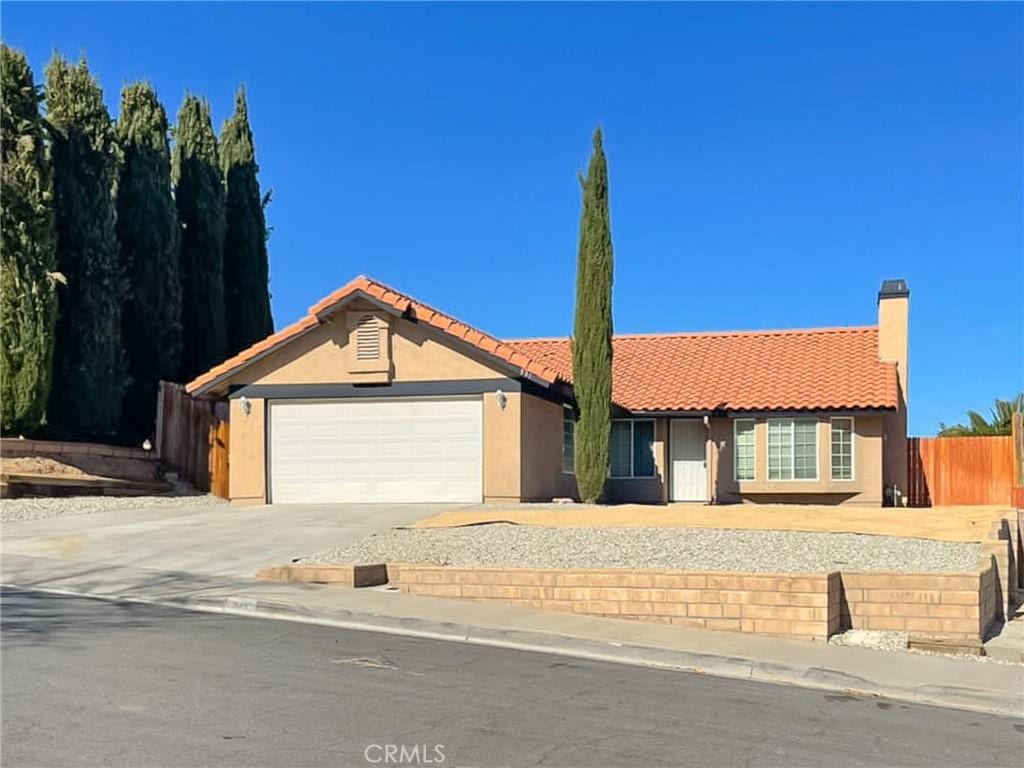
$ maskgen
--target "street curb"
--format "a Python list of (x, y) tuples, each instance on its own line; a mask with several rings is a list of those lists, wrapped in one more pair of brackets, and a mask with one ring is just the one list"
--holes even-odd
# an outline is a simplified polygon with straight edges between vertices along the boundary
[(499, 629), (462, 624), (348, 611), (314, 612), (305, 606), (273, 602), (240, 595), (214, 598), (198, 597), (154, 599), (128, 594), (110, 595), (4, 583), (9, 588), (117, 602), (142, 604), (253, 618), (263, 618), (436, 640), (450, 641), (522, 651), (553, 654), (583, 659), (769, 683), (791, 685), (864, 698), (879, 698), (1017, 717), (1024, 715), (1024, 693), (1012, 695), (997, 691), (934, 684), (900, 685), (861, 678), (836, 669), (767, 662), (741, 657), (690, 652), (616, 643), (542, 632)]

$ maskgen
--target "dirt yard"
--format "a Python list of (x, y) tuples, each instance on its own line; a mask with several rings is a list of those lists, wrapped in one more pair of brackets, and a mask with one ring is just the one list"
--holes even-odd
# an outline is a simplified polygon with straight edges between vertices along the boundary
[(509, 507), (483, 507), (450, 511), (418, 522), (415, 527), (440, 528), (500, 522), (539, 526), (586, 527), (716, 528), (722, 529), (797, 531), (870, 534), (958, 542), (982, 541), (986, 538), (993, 522), (1006, 513), (1006, 508), (998, 506), (972, 506), (911, 509), (809, 505), (703, 505), (673, 504), (665, 506), (635, 505), (592, 506), (572, 504), (563, 506), (545, 505), (524, 505)]

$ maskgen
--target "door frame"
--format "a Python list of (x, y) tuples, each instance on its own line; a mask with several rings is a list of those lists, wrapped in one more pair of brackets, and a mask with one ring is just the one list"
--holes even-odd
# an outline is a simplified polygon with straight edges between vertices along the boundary
[[(708, 444), (710, 432), (710, 425), (705, 417), (682, 417), (668, 419), (668, 491), (667, 495), (669, 503), (710, 503), (710, 492), (711, 484), (709, 474), (709, 467)], [(704, 470), (704, 499), (675, 499), (675, 472), (674, 451), (675, 447), (674, 426), (676, 422), (687, 422), (696, 423), (703, 427), (703, 445), (704, 449), (702, 461)]]

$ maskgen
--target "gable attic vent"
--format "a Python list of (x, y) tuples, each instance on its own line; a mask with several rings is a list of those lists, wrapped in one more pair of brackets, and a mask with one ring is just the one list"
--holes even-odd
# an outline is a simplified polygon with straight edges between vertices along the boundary
[(356, 331), (356, 359), (361, 360), (374, 360), (380, 358), (380, 336), (377, 318), (371, 315), (365, 315), (358, 320)]

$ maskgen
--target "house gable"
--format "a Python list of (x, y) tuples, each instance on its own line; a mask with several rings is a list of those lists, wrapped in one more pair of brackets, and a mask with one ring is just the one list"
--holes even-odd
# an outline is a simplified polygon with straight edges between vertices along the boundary
[[(295, 323), (242, 351), (188, 383), (185, 388), (192, 395), (223, 394), (229, 386), (252, 378), (241, 373), (313, 334), (312, 342), (298, 348), (289, 358), (296, 362), (302, 351), (310, 353), (317, 347), (317, 333), (324, 334), (322, 326), (329, 325), (357, 310), (374, 314), (381, 320), (381, 329), (389, 328), (399, 319), (420, 327), (426, 335), (419, 339), (411, 332), (401, 334), (420, 347), (434, 348), (432, 342), (437, 342), (453, 351), (460, 351), (463, 357), (480, 361), (489, 372), (530, 380), (546, 387), (559, 381), (558, 372), (546, 364), (534, 360), (520, 350), (369, 278), (361, 276), (311, 307), (306, 315)], [(375, 375), (357, 377), (356, 383), (388, 383), (397, 371), (390, 373), (387, 366), (363, 365), (343, 363), (350, 375), (354, 373)], [(334, 346), (343, 349), (349, 344), (349, 332), (357, 326), (342, 321), (346, 328), (342, 335), (344, 344), (337, 332), (326, 332)], [(410, 376), (424, 363), (416, 354), (410, 353), (406, 356), (408, 372), (399, 375)], [(428, 379), (451, 379), (452, 372), (428, 371)], [(334, 353), (329, 350), (317, 352), (316, 361), (338, 363), (337, 359), (329, 361), (321, 359), (324, 355), (331, 357)], [(281, 364), (261, 367), (265, 376)], [(328, 374), (310, 372), (303, 368), (304, 375), (321, 376)], [(455, 370), (465, 369), (465, 365), (459, 362)]]
[(507, 373), (457, 350), (441, 335), (407, 320), (399, 318), (390, 318), (387, 327), (379, 332), (385, 337), (381, 342), (381, 360), (386, 362), (387, 368), (366, 370), (366, 362), (358, 359), (357, 327), (352, 325), (355, 320), (368, 314), (368, 308), (356, 306), (351, 317), (339, 317), (320, 326), (241, 371), (224, 382), (233, 386), (255, 384), (262, 385), (390, 383), (402, 382), (495, 379), (507, 377)]

